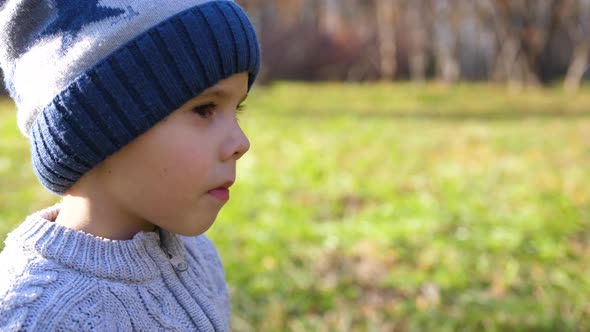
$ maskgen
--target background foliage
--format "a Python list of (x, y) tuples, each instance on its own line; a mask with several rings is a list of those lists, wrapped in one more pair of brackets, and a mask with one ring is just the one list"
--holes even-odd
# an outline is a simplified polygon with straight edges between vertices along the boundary
[(507, 82), (512, 89), (551, 83), (564, 78), (564, 86), (569, 91), (576, 91), (583, 77), (590, 78), (590, 0), (341, 0), (286, 0), (282, 1), (238, 0), (250, 15), (259, 33), (263, 52), (264, 69), (262, 78), (266, 80), (285, 79), (309, 80), (386, 81), (405, 79), (420, 81), (434, 78), (451, 84), (467, 80)]
[[(253, 143), (251, 151), (239, 162), (238, 181), (232, 189), (232, 198), (209, 233), (220, 249), (232, 293), (234, 331), (583, 331), (590, 330), (590, 118), (590, 87), (573, 96), (552, 88), (511, 95), (504, 87), (491, 85), (385, 84), (310, 84), (278, 83), (254, 89), (240, 122)], [(32, 212), (58, 201), (38, 185), (30, 167), (27, 141), (16, 131), (14, 106), (4, 101), (0, 108), (0, 239)]]

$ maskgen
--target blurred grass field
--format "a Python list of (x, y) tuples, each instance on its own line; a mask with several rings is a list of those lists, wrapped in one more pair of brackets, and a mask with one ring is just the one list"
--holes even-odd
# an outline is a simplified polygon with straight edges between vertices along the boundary
[[(248, 109), (239, 119), (253, 146), (239, 163), (237, 184), (232, 188), (232, 198), (209, 233), (219, 247), (232, 293), (234, 331), (590, 331), (590, 98), (590, 86), (574, 97), (552, 88), (511, 94), (502, 86), (472, 84), (447, 87), (439, 85), (385, 84), (364, 85), (279, 83), (268, 87), (256, 87), (247, 103)], [(30, 166), (27, 141), (17, 132), (12, 104), (0, 104), (0, 240), (28, 214), (57, 201), (36, 182)]]

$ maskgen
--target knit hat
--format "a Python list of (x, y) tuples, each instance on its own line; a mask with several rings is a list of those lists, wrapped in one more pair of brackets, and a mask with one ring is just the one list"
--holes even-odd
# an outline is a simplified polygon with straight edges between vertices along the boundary
[(85, 173), (207, 88), (236, 73), (249, 72), (249, 90), (257, 76), (260, 64), (260, 50), (253, 26), (242, 9), (231, 0), (0, 0), (0, 64), (4, 73), (6, 86), (18, 106), (18, 123), (21, 130), (30, 139), (33, 168), (41, 183), (52, 192), (62, 195)]

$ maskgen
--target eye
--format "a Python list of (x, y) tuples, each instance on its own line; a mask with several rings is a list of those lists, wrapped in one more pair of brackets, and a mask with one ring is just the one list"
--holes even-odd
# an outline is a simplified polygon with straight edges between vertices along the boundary
[(214, 113), (217, 105), (213, 103), (209, 103), (205, 104), (196, 106), (191, 110), (195, 113), (196, 113), (203, 118), (207, 118), (211, 117)]

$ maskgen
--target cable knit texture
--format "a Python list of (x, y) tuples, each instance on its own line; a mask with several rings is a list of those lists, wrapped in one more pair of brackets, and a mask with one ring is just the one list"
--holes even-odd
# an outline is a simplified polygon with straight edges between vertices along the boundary
[(69, 229), (53, 222), (59, 212), (59, 204), (31, 215), (7, 237), (5, 248), (0, 255), (0, 331), (229, 331), (230, 306), (223, 268), (213, 243), (204, 235), (193, 237), (183, 237), (161, 230), (157, 232), (140, 232), (130, 240), (124, 241), (109, 240)]

